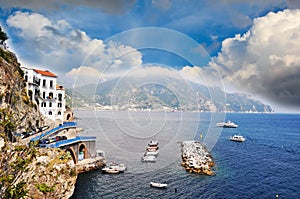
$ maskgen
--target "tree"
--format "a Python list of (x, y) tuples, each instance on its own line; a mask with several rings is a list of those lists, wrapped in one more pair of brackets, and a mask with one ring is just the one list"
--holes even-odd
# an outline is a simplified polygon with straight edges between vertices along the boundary
[(0, 27), (0, 44), (2, 44), (3, 46), (4, 43), (8, 38), (7, 34), (3, 31), (2, 30), (1, 25)]

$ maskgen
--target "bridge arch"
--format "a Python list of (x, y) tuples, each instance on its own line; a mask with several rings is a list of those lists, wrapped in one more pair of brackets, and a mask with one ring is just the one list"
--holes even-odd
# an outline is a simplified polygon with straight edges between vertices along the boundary
[(78, 161), (77, 158), (78, 157), (74, 154), (76, 154), (73, 148), (74, 147), (70, 147), (66, 149), (65, 152), (68, 153), (69, 152), (74, 162), (75, 165)]
[(80, 160), (88, 158), (88, 151), (87, 147), (85, 143), (80, 143), (79, 145), (79, 149), (78, 153), (79, 151), (79, 156), (77, 157), (81, 157), (78, 159)]

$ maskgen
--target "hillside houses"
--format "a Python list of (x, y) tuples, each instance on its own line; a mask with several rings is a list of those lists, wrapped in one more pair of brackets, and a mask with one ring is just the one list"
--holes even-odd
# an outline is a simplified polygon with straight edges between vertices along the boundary
[(57, 75), (47, 70), (34, 69), (22, 67), (22, 69), (24, 72), (24, 78), (26, 82), (27, 89), (27, 93), (30, 99), (38, 106), (41, 113), (48, 118), (52, 120), (57, 124), (59, 124), (63, 122), (65, 118), (65, 91), (63, 86), (57, 84)]

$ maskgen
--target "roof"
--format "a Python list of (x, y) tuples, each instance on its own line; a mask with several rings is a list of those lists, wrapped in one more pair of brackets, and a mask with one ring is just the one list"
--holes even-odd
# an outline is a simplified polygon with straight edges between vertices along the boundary
[(56, 90), (64, 90), (64, 87), (58, 84), (56, 84)]
[(43, 71), (44, 70), (33, 69), (34, 71), (44, 76), (54, 77), (58, 77), (56, 75), (47, 70)]

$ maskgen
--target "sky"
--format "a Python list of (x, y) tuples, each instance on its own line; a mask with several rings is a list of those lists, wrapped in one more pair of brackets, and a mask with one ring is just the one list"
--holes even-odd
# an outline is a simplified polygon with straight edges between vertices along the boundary
[(47, 1), (31, 0), (26, 1), (16, 0), (0, 0), (0, 24), (10, 38), (7, 42), (9, 49), (15, 52), (22, 66), (45, 69), (52, 71), (58, 74), (63, 84), (67, 86), (79, 86), (129, 75), (164, 74), (179, 75), (187, 80), (212, 86), (221, 86), (226, 91), (231, 92), (236, 91), (250, 94), (254, 97), (272, 105), (276, 112), (300, 112), (300, 1), (296, 0), (179, 0), (147, 0), (143, 1), (127, 0), (84, 0)]

